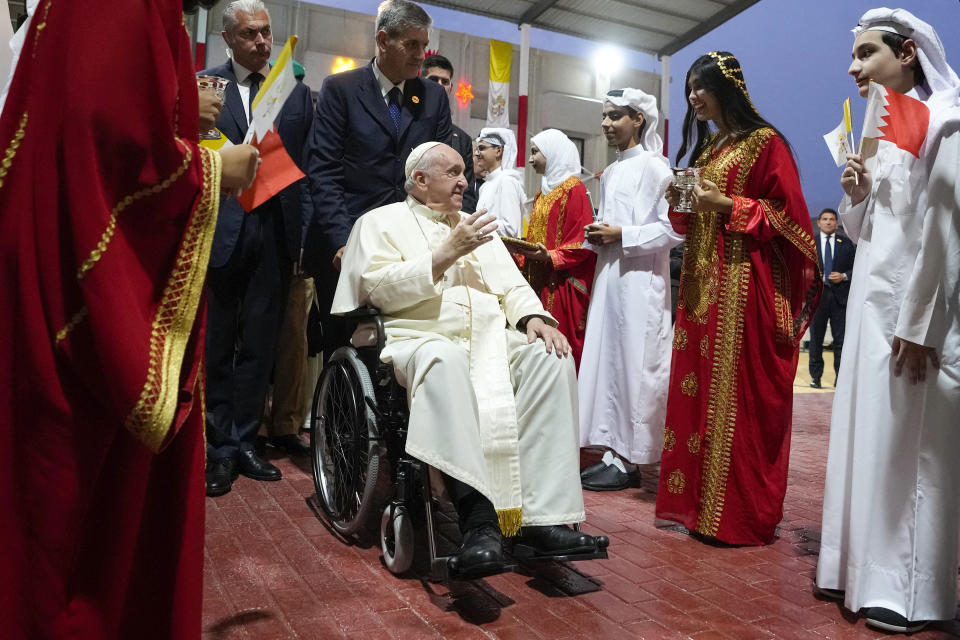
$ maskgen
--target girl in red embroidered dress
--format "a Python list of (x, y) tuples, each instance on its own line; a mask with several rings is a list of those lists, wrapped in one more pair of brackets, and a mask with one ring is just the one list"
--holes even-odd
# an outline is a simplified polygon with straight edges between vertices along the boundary
[[(691, 156), (703, 179), (692, 195), (694, 213), (669, 212), (674, 229), (686, 235), (677, 318), (675, 325), (664, 444), (656, 512), (659, 518), (677, 521), (696, 533), (730, 544), (761, 545), (772, 541), (781, 518), (787, 477), (792, 409), (792, 387), (797, 365), (799, 341), (809, 321), (822, 284), (817, 274), (817, 260), (810, 219), (790, 148), (782, 135), (759, 115), (749, 99), (739, 62), (728, 52), (712, 52), (697, 59), (687, 74), (688, 106), (677, 164), (685, 155), (694, 129), (698, 137)], [(671, 186), (665, 196), (673, 208), (678, 203), (678, 192)]]

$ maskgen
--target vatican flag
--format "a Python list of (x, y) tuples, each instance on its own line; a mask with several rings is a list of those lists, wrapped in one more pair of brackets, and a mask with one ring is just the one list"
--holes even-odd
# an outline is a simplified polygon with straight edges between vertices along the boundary
[(286, 100), (292, 92), (297, 82), (293, 69), (293, 50), (296, 45), (298, 38), (292, 35), (287, 41), (273, 66), (265, 79), (252, 103), (252, 120), (245, 142), (250, 142), (255, 134), (257, 141), (262, 140), (273, 128), (273, 122), (279, 114)]
[(848, 137), (846, 132), (845, 123), (841, 122), (835, 129), (823, 136), (837, 167), (845, 166), (846, 160), (846, 155), (852, 153), (848, 145)]
[(493, 127), (509, 128), (509, 112), (508, 108), (510, 73), (512, 53), (512, 43), (490, 40), (488, 110), (486, 126)]

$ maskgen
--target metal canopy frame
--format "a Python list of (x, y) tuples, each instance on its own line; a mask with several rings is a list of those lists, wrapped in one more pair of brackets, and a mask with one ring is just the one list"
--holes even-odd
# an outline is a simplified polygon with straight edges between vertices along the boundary
[(424, 0), (429, 4), (506, 21), (519, 25), (528, 24), (536, 28), (575, 36), (594, 41), (605, 41), (627, 48), (665, 56), (671, 55), (748, 8), (760, 0)]

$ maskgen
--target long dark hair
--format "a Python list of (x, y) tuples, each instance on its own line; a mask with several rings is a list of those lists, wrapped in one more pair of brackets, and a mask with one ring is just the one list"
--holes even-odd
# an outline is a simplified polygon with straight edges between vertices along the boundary
[[(785, 143), (793, 155), (793, 150), (785, 136), (761, 116), (749, 99), (740, 64), (731, 52), (717, 51), (705, 54), (696, 59), (687, 72), (684, 86), (688, 96), (691, 76), (695, 76), (702, 87), (716, 98), (720, 108), (724, 125), (741, 138), (758, 129), (767, 127), (773, 129)], [(676, 162), (678, 166), (690, 147), (691, 139), (696, 132), (696, 141), (690, 160), (691, 164), (698, 158), (705, 148), (711, 134), (707, 121), (698, 121), (692, 107), (687, 100), (687, 110), (684, 118), (682, 132), (682, 142), (676, 157)]]

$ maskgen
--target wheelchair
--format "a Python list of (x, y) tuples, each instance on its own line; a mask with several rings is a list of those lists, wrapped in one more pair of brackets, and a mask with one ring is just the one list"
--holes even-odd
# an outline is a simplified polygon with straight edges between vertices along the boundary
[[(320, 377), (314, 395), (311, 417), (311, 454), (316, 503), (331, 527), (344, 538), (358, 537), (369, 529), (379, 513), (379, 534), (384, 563), (389, 571), (397, 575), (405, 573), (413, 567), (416, 537), (414, 528), (415, 516), (422, 515), (426, 526), (426, 544), (429, 554), (429, 579), (435, 582), (472, 578), (458, 571), (457, 556), (438, 553), (438, 520), (443, 514), (432, 494), (428, 466), (405, 453), (408, 418), (406, 391), (395, 379), (392, 364), (381, 362), (379, 357), (386, 341), (384, 325), (378, 309), (364, 306), (346, 316), (358, 325), (350, 344), (334, 350)], [(513, 562), (507, 561), (505, 571), (514, 570), (519, 562), (607, 559), (607, 538), (597, 537), (598, 544), (595, 552), (575, 555), (523, 556), (513, 553)]]

